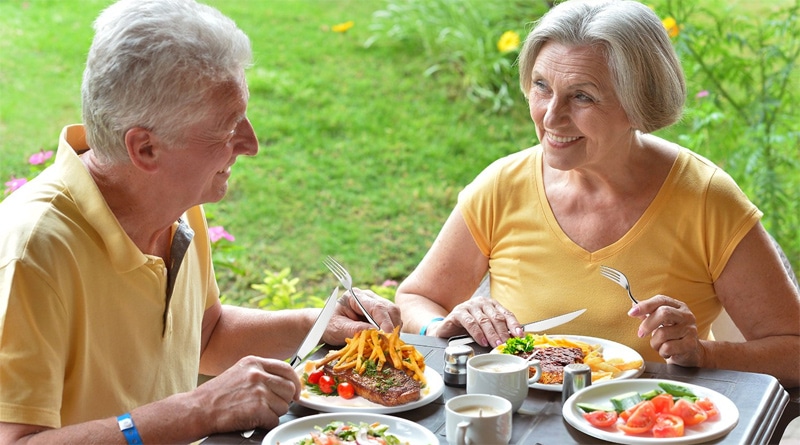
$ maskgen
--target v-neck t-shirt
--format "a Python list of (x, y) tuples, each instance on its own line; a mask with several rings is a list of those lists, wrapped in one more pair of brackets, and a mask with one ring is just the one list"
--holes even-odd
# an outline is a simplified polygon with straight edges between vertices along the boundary
[(489, 258), (490, 295), (514, 314), (520, 322), (526, 323), (585, 308), (587, 312), (570, 322), (547, 332), (551, 334), (570, 334), (603, 338), (629, 346), (649, 361), (664, 361), (649, 344), (649, 337), (638, 338), (637, 330), (641, 320), (626, 315), (631, 304), (625, 290), (599, 273), (600, 264), (623, 271), (631, 283), (633, 295), (641, 300), (662, 294), (685, 302), (695, 315), (700, 338), (710, 338), (711, 324), (722, 308), (713, 286), (739, 242), (763, 215), (748, 199), (729, 175), (705, 158), (685, 148), (681, 149), (658, 193), (633, 227), (617, 241), (594, 252), (589, 252), (571, 240), (561, 229), (546, 197), (542, 174), (542, 149), (536, 146), (499, 159), (484, 170), (460, 193), (458, 207), (480, 251)]

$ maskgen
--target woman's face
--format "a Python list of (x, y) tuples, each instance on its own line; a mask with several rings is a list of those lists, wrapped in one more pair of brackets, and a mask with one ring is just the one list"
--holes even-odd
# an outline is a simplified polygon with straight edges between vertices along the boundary
[(631, 142), (632, 128), (626, 114), (617, 98), (605, 57), (599, 49), (588, 46), (567, 46), (549, 41), (542, 48), (535, 62), (532, 73), (532, 86), (528, 96), (531, 118), (535, 124), (538, 137), (543, 147), (545, 159), (548, 165), (559, 170), (569, 170), (594, 165), (624, 152)]

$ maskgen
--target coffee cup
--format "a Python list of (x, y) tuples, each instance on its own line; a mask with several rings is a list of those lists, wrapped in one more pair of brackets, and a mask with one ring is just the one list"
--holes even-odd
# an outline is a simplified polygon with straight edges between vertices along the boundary
[[(471, 357), (467, 363), (467, 382), (466, 389), (468, 394), (487, 394), (499, 396), (508, 400), (512, 405), (512, 411), (517, 413), (528, 393), (529, 386), (539, 381), (542, 373), (539, 360), (528, 360), (518, 356), (509, 354), (484, 354)], [(534, 376), (529, 376), (529, 368), (534, 368), (535, 372)]]
[(512, 407), (509, 401), (499, 396), (480, 394), (467, 394), (454, 397), (446, 402), (446, 437), (450, 445), (507, 445), (511, 439), (512, 427)]

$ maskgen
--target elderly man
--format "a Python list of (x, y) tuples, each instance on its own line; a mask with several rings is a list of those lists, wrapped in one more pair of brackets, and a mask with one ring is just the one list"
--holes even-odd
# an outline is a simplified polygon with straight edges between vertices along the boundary
[[(292, 354), (314, 322), (318, 309), (270, 312), (221, 305), (213, 271), (207, 227), (201, 204), (218, 201), (225, 195), (232, 168), (239, 155), (252, 156), (259, 151), (256, 136), (246, 114), (248, 94), (244, 73), (252, 58), (249, 40), (235, 24), (216, 10), (189, 0), (123, 0), (104, 11), (95, 22), (96, 34), (88, 55), (82, 89), (84, 126), (66, 126), (61, 136), (55, 164), (0, 204), (0, 443), (95, 443), (190, 442), (215, 432), (274, 427), (300, 392), (300, 381), (291, 367), (281, 360)], [(357, 317), (357, 308), (348, 302), (338, 308), (323, 339), (334, 345), (369, 325)], [(399, 323), (400, 313), (390, 302), (365, 292), (364, 304), (385, 331)], [(196, 388), (198, 373), (218, 376)]]

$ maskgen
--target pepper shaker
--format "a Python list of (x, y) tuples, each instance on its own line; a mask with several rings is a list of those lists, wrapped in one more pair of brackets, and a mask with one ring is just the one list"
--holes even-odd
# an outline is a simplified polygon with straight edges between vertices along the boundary
[(591, 368), (585, 364), (569, 364), (564, 367), (562, 390), (562, 405), (566, 402), (569, 397), (576, 392), (586, 387), (591, 386)]
[(444, 354), (444, 360), (445, 362), (443, 380), (446, 385), (451, 386), (463, 387), (466, 386), (467, 372), (467, 361), (474, 356), (474, 351), (469, 345), (455, 345), (446, 347)]

